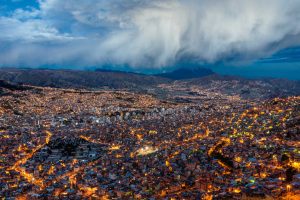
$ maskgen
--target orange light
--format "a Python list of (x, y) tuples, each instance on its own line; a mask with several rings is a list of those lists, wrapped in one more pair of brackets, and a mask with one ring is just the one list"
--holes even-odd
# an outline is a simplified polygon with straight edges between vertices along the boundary
[(112, 151), (119, 150), (121, 146), (119, 145), (113, 145), (108, 149)]
[(54, 166), (52, 164), (48, 172), (49, 176), (50, 175), (54, 173)]
[(162, 190), (160, 196), (163, 197), (165, 197), (167, 193), (166, 192), (164, 189), (163, 192)]
[(169, 167), (170, 167), (170, 162), (167, 160), (165, 163), (166, 166)]
[(292, 187), (289, 183), (286, 187), (288, 193), (289, 192), (290, 192)]
[(239, 163), (243, 160), (242, 159), (241, 157), (235, 157), (234, 160)]
[(87, 197), (91, 196), (92, 195), (98, 190), (97, 187), (92, 188), (90, 187), (86, 187), (81, 189), (84, 191), (84, 195)]
[(267, 176), (267, 174), (265, 173), (261, 173), (260, 176), (262, 178), (266, 178)]
[(140, 134), (135, 135), (137, 136), (138, 140), (142, 140), (143, 138), (144, 137)]
[(235, 193), (241, 193), (241, 189), (237, 188), (236, 188), (232, 191)]
[(293, 167), (297, 169), (298, 171), (300, 168), (300, 162), (292, 162), (291, 166), (292, 164), (292, 168)]

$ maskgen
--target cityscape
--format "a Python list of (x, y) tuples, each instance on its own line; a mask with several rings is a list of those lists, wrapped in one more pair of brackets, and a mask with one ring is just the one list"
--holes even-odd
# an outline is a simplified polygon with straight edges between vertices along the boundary
[(300, 200), (300, 0), (91, 0), (0, 0), (0, 200)]
[[(300, 97), (277, 98), (270, 100), (246, 100), (233, 96), (202, 91), (197, 102), (185, 103), (158, 99), (153, 96), (131, 92), (103, 90), (97, 91), (33, 87), (28, 90), (17, 90), (1, 97), (1, 131), (1, 160), (0, 171), (1, 188), (0, 195), (9, 199), (129, 199), (238, 199), (247, 198), (268, 199), (291, 198), (297, 199), (299, 192), (300, 151), (299, 146)], [(194, 94), (182, 98), (196, 98)]]

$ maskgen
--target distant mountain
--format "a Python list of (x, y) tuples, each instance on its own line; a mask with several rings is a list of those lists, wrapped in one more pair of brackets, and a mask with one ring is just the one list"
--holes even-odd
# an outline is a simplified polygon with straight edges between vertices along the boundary
[(0, 69), (0, 80), (6, 80), (0, 83), (0, 93), (4, 91), (11, 91), (17, 89), (23, 90), (25, 87), (21, 84), (28, 85), (46, 87), (81, 89), (90, 89), (94, 90), (101, 89), (112, 89), (133, 91), (146, 93), (164, 97), (176, 95), (173, 90), (163, 89), (163, 84), (168, 88), (173, 85), (181, 91), (185, 91), (189, 92), (192, 88), (199, 88), (199, 90), (203, 90), (214, 93), (218, 93), (228, 95), (237, 95), (244, 99), (265, 99), (277, 97), (296, 96), (300, 96), (300, 81), (293, 81), (281, 79), (248, 79), (236, 76), (225, 76), (217, 74), (208, 69), (199, 68), (197, 69), (179, 69), (169, 73), (154, 75), (149, 75), (126, 72), (105, 70), (89, 71), (64, 70), (30, 69)]
[(131, 74), (140, 75), (145, 75), (145, 74), (133, 72), (125, 71), (118, 70), (106, 69), (98, 68), (93, 71), (100, 72), (104, 72), (119, 73)]
[(175, 70), (171, 72), (166, 73), (158, 74), (155, 76), (167, 78), (174, 80), (179, 80), (190, 79), (199, 78), (215, 74), (212, 70), (205, 68), (181, 68), (176, 70)]
[(161, 83), (167, 83), (171, 81), (165, 78), (159, 77), (140, 74), (131, 73), (115, 71), (108, 71), (104, 70), (98, 71), (86, 71), (66, 70), (26, 69), (0, 69), (0, 79), (8, 81), (14, 83), (19, 83), (36, 86), (50, 87), (65, 88), (83, 88), (96, 89), (103, 88), (118, 89), (141, 90), (147, 87), (151, 87)]

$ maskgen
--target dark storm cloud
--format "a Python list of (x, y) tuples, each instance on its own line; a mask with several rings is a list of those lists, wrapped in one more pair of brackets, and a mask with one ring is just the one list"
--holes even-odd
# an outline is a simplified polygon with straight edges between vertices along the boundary
[(296, 0), (250, 0), (230, 0), (224, 1), (214, 0), (85, 0), (39, 0), (39, 7), (34, 7), (30, 9), (18, 9), (8, 16), (4, 15), (0, 16), (0, 66), (30, 66), (53, 65), (92, 66), (108, 63), (119, 64), (127, 64), (131, 66), (148, 66), (157, 67), (169, 66), (186, 57), (191, 57), (199, 62), (212, 63), (230, 59), (234, 62), (245, 62), (257, 60), (271, 55), (283, 49), (300, 44), (300, 1)]

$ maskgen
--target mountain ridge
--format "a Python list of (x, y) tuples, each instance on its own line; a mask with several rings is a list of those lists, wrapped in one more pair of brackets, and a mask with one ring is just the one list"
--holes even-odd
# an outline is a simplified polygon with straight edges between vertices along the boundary
[[(103, 89), (124, 90), (136, 92), (142, 92), (155, 95), (170, 96), (174, 95), (169, 86), (182, 87), (181, 90), (189, 90), (194, 87), (214, 93), (216, 92), (228, 95), (238, 95), (245, 99), (258, 98), (266, 99), (267, 98), (293, 96), (300, 96), (300, 81), (294, 81), (283, 79), (249, 79), (237, 76), (226, 76), (215, 73), (210, 70), (197, 68), (192, 70), (188, 69), (178, 69), (173, 72), (161, 74), (151, 75), (126, 72), (109, 70), (91, 71), (68, 70), (26, 69), (0, 69), (0, 80), (4, 80), (14, 84), (22, 84), (34, 86), (73, 89), (78, 89), (99, 90)], [(190, 71), (186, 75), (182, 72)], [(160, 87), (163, 85), (167, 87)]]

